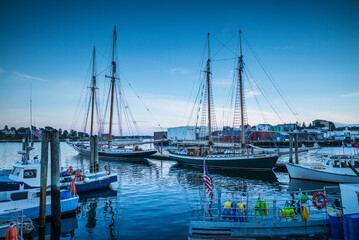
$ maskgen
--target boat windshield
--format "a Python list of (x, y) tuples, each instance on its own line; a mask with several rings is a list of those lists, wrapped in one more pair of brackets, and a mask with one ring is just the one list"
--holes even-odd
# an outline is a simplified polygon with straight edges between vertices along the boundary
[(17, 167), (14, 167), (12, 171), (11, 170), (11, 175), (19, 176), (20, 172), (21, 172), (21, 168)]
[(333, 164), (333, 167), (337, 167), (336, 168), (340, 167), (339, 160), (335, 160)]

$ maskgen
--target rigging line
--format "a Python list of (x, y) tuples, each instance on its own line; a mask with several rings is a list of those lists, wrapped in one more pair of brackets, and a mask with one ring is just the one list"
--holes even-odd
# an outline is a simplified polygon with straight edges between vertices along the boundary
[[(231, 49), (227, 47), (228, 42), (229, 43), (228, 41), (227, 44), (224, 44), (218, 39), (213, 35), (210, 35), (221, 44), (223, 45), (223, 48), (225, 48), (230, 51), (230, 52), (234, 54), (235, 57), (239, 57), (237, 53), (233, 52), (233, 50), (231, 50)], [(233, 37), (238, 34), (236, 32)], [(213, 58), (215, 55), (212, 56), (212, 57)], [(218, 53), (217, 51), (216, 55)]]
[[(281, 116), (280, 116), (278, 112), (280, 111), (276, 110), (275, 106), (273, 106), (271, 102), (272, 102), (269, 97), (266, 96), (266, 95), (257, 82), (246, 66), (245, 64), (244, 69), (244, 70), (248, 72), (249, 75), (253, 81), (256, 85), (259, 91), (261, 92), (263, 96), (266, 100), (272, 109), (276, 114), (280, 120), (284, 123), (286, 122), (284, 121), (283, 120)], [(284, 119), (284, 116), (283, 117)]]
[[(200, 70), (203, 65), (204, 61), (204, 57), (206, 52), (208, 38), (207, 40), (207, 36), (205, 42), (203, 49), (201, 56), (202, 56), (200, 60), (199, 64), (196, 69), (196, 73), (194, 84), (192, 84), (192, 87), (189, 95), (189, 99), (191, 99), (192, 94), (196, 84), (195, 83), (198, 82), (199, 82), (199, 86), (196, 98), (195, 99), (194, 104), (195, 106), (197, 99), (201, 86), (201, 74)], [(182, 118), (181, 122), (181, 126), (182, 124), (186, 115), (187, 115), (187, 111), (189, 104), (189, 100), (186, 104), (185, 111), (185, 113)], [(189, 119), (192, 117), (193, 109), (196, 107), (194, 106), (193, 106), (190, 114), (190, 118)], [(187, 125), (189, 125), (188, 123)]]
[(90, 75), (90, 71), (92, 64), (92, 58), (91, 56), (89, 63), (86, 76), (82, 82), (82, 89), (79, 100), (78, 100), (74, 116), (73, 120), (71, 124), (71, 128), (74, 129), (76, 125), (76, 123), (78, 119), (76, 117), (79, 112), (80, 104), (82, 103), (83, 95), (85, 91), (87, 88), (85, 87), (88, 81)]
[(109, 66), (99, 73), (95, 75), (97, 77), (104, 73), (106, 71), (112, 66), (110, 64)]
[(197, 101), (199, 100), (201, 103), (201, 99), (199, 98), (202, 98), (204, 89), (204, 84), (202, 80), (201, 83), (199, 86), (199, 87), (194, 103), (191, 111), (189, 117), (187, 124), (188, 126), (190, 122), (193, 115), (194, 110), (197, 109), (198, 105)]
[(139, 100), (143, 105), (146, 109), (147, 111), (151, 116), (161, 130), (163, 130), (162, 126), (161, 125), (154, 116), (150, 110), (144, 102), (137, 93), (136, 91), (131, 84), (123, 74), (123, 73), (119, 71), (122, 76), (122, 80), (123, 78), (128, 84), (135, 94)]
[(268, 124), (268, 122), (266, 120), (265, 116), (264, 116), (262, 108), (259, 102), (257, 97), (256, 96), (254, 88), (251, 81), (250, 80), (249, 76), (248, 75), (247, 71), (244, 71), (244, 72), (249, 83), (251, 89), (253, 93), (253, 95), (257, 104), (263, 119), (264, 123)]
[[(235, 88), (236, 88), (236, 73), (234, 70), (236, 69), (237, 61), (236, 61), (239, 58), (234, 58), (235, 60), (233, 63), (233, 69), (232, 82), (230, 90), (230, 94), (229, 94), (227, 99), (226, 102), (225, 107), (223, 110), (223, 115), (225, 110), (228, 106), (228, 108), (232, 108), (233, 104)], [(238, 38), (237, 43), (236, 52), (240, 51), (239, 50), (239, 40)], [(229, 118), (228, 116), (226, 125), (230, 126), (230, 116)], [(224, 119), (222, 119), (223, 123), (224, 125)], [(229, 113), (226, 114), (229, 115)], [(227, 104), (229, 103), (230, 105)], [(229, 101), (230, 99), (230, 103)]]
[[(238, 33), (236, 33), (225, 43), (227, 44), (224, 44), (220, 41), (212, 34), (211, 33), (211, 37), (212, 37), (216, 40), (221, 44), (222, 44), (222, 46), (216, 53), (212, 55), (212, 59), (213, 58), (224, 48), (226, 48), (233, 53), (233, 51), (228, 48), (227, 46)], [(234, 53), (235, 55), (236, 57), (237, 55), (238, 54)]]
[(297, 119), (299, 122), (303, 121), (299, 118), (299, 114), (294, 110), (294, 108), (287, 98), (284, 93), (280, 88), (279, 84), (273, 79), (272, 79), (271, 75), (264, 65), (264, 64), (261, 60), (255, 53), (251, 46), (244, 35), (243, 36), (243, 37), (246, 43), (254, 56), (258, 62), (264, 72), (278, 93), (289, 109), (292, 113)]
[(211, 59), (211, 61), (223, 61), (236, 59), (238, 58), (225, 58), (223, 59)]
[(104, 112), (103, 118), (104, 116), (104, 118), (102, 122), (103, 127), (102, 127), (104, 131), (105, 126), (105, 122), (107, 117), (107, 111), (109, 104), (111, 92), (111, 87), (110, 85), (109, 90), (107, 96), (106, 106)]
[[(115, 91), (114, 96), (115, 94), (115, 100), (117, 105), (116, 112), (117, 110), (118, 123), (119, 131), (119, 135), (122, 136), (122, 125), (120, 115), (120, 107), (121, 107), (119, 103), (117, 89), (116, 87), (114, 90)], [(120, 83), (119, 81), (118, 88), (120, 88)]]
[(128, 114), (129, 118), (128, 124), (132, 123), (134, 128), (134, 131), (131, 132), (134, 133), (136, 132), (138, 136), (141, 132), (139, 126), (138, 127), (137, 123), (134, 118), (130, 107), (125, 94), (122, 90), (121, 93), (121, 94), (124, 104), (126, 114)]
[(84, 133), (86, 133), (87, 124), (88, 122), (88, 118), (90, 110), (91, 104), (91, 98), (90, 96), (88, 103), (89, 101), (87, 111), (85, 118), (85, 122), (84, 127), (83, 131), (84, 129)]

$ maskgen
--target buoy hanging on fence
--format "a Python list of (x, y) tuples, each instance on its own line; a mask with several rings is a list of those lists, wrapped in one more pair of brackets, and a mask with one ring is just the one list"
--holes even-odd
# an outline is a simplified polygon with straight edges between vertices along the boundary
[(298, 201), (300, 201), (302, 203), (306, 203), (307, 202), (309, 197), (307, 197), (309, 196), (305, 194), (301, 192), (301, 193), (298, 194)]

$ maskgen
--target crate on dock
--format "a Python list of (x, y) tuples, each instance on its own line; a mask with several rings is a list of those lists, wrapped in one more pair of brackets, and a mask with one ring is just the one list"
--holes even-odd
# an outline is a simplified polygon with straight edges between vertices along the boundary
[(347, 214), (343, 215), (343, 220), (344, 238), (347, 240), (347, 239), (354, 240), (354, 239), (359, 240), (359, 213), (355, 213), (357, 214)]

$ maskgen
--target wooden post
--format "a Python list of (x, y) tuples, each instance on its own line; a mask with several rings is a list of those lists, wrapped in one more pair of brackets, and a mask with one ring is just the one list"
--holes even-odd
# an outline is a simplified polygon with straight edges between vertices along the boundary
[(93, 173), (94, 171), (94, 151), (95, 153), (94, 148), (94, 136), (90, 136), (90, 173)]
[(93, 135), (93, 145), (94, 149), (93, 154), (94, 171), (97, 172), (99, 171), (99, 164), (98, 147), (98, 138), (96, 134), (94, 137)]
[(289, 148), (289, 163), (293, 163), (293, 135), (290, 135)]
[(295, 134), (295, 163), (298, 164), (299, 163), (298, 152), (298, 134)]
[(48, 162), (48, 149), (49, 137), (49, 133), (46, 129), (42, 132), (42, 136), (41, 157), (41, 171), (40, 175), (41, 179), (40, 186), (40, 199), (39, 220), (39, 225), (40, 229), (45, 228), (46, 220), (46, 196), (47, 182)]
[(55, 131), (52, 131), (50, 136), (51, 140), (51, 225), (52, 233), (55, 229), (53, 228), (60, 229), (61, 227), (61, 216), (60, 193), (60, 150), (59, 137), (59, 133), (57, 130), (53, 130)]

